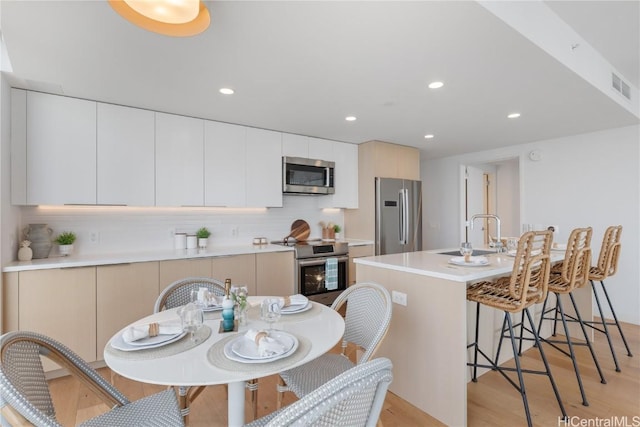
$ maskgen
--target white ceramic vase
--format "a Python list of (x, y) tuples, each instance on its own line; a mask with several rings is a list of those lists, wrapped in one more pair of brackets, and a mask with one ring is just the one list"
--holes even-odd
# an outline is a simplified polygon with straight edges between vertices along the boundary
[(198, 247), (202, 249), (207, 248), (208, 244), (208, 238), (198, 238)]
[(75, 245), (72, 244), (68, 245), (59, 245), (59, 252), (61, 256), (67, 256), (72, 254), (74, 246)]

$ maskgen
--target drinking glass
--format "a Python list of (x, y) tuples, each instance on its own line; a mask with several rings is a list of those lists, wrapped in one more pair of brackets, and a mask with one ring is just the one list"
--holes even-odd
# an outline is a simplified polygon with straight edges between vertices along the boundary
[(517, 250), (518, 244), (519, 243), (517, 238), (512, 237), (507, 239), (507, 249), (509, 253), (514, 252)]
[(194, 303), (187, 303), (182, 309), (180, 313), (183, 331), (190, 333), (190, 338), (193, 343), (197, 342), (197, 338), (195, 337), (195, 333), (203, 326), (204, 320), (204, 314), (202, 308)]
[(269, 329), (272, 330), (273, 328), (273, 323), (277, 322), (281, 315), (281, 310), (279, 302), (279, 298), (267, 298), (262, 301), (261, 308), (261, 319), (269, 324)]
[(469, 259), (473, 252), (473, 250), (472, 246), (470, 242), (462, 242), (460, 245), (460, 252), (462, 256), (463, 254), (464, 260), (465, 262), (469, 262)]

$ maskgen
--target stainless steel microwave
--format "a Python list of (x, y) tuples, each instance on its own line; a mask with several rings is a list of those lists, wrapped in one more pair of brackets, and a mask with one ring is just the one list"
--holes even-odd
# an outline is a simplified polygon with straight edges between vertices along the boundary
[(288, 194), (335, 194), (334, 181), (334, 174), (335, 162), (295, 157), (288, 157), (284, 156), (282, 161), (283, 169), (283, 193)]

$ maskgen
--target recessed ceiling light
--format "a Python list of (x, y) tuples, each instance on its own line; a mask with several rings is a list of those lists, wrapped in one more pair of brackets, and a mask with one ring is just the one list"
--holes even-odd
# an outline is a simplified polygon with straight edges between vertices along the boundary
[(431, 89), (436, 89), (440, 88), (444, 86), (444, 83), (439, 81), (435, 81), (433, 82), (432, 82), (427, 86)]
[(230, 88), (221, 88), (219, 91), (221, 94), (228, 95), (234, 94), (234, 90)]
[(423, 137), (426, 139), (433, 139), (434, 137), (434, 135), (432, 134), (427, 134)]
[(521, 116), (521, 114), (519, 113), (512, 113), (507, 116), (507, 117), (511, 119), (517, 118)]
[(344, 118), (346, 119), (344, 120), (349, 121), (354, 121), (358, 119), (354, 116), (348, 116)]

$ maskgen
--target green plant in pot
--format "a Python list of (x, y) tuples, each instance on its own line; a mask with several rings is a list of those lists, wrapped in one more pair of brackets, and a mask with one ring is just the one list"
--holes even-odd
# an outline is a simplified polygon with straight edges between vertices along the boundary
[(211, 232), (205, 227), (201, 227), (196, 233), (196, 235), (198, 239), (198, 247), (201, 248), (206, 248), (208, 244), (208, 239), (211, 234)]
[(341, 230), (342, 230), (340, 225), (335, 224), (333, 227), (334, 232), (335, 234), (335, 238), (336, 240), (340, 239), (340, 234)]
[(73, 244), (76, 240), (76, 236), (74, 232), (66, 231), (61, 233), (56, 237), (55, 241), (59, 246), (59, 251), (62, 256), (67, 256), (71, 254), (73, 250)]

